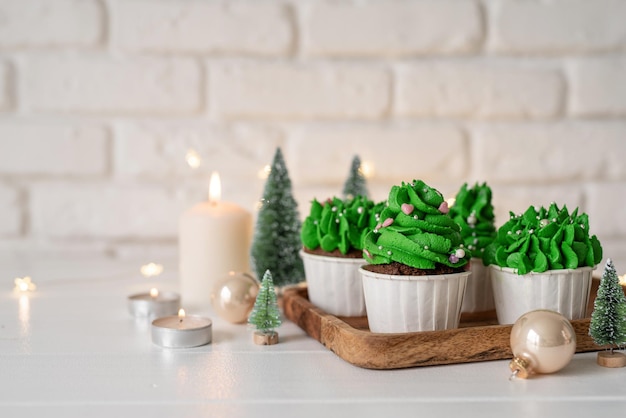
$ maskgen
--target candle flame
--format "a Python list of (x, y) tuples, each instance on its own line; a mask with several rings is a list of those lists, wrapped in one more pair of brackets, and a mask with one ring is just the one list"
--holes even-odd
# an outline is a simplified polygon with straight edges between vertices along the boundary
[(181, 318), (181, 320), (186, 316), (185, 311), (182, 307), (180, 310), (179, 308), (178, 316), (180, 320)]
[(452, 207), (455, 203), (456, 202), (456, 198), (454, 197), (450, 197), (444, 200), (448, 203), (448, 207)]
[(221, 184), (220, 180), (219, 173), (213, 171), (210, 178), (209, 189), (209, 202), (214, 203), (219, 202), (221, 198)]
[(23, 278), (19, 278), (19, 277), (14, 280), (15, 288), (16, 291), (24, 292), (28, 291), (32, 291), (36, 290), (36, 285), (32, 282), (30, 277), (26, 276)]
[(373, 177), (375, 173), (375, 169), (373, 163), (368, 161), (362, 161), (359, 170), (362, 175), (367, 179), (371, 178)]
[(201, 164), (201, 159), (198, 153), (195, 149), (189, 149), (186, 154), (185, 158), (188, 165), (193, 169), (197, 169)]
[(147, 278), (157, 276), (161, 274), (163, 270), (163, 266), (161, 264), (157, 264), (152, 262), (141, 266), (140, 270), (142, 275)]
[(153, 287), (150, 291), (150, 295), (153, 299), (154, 298), (158, 297), (159, 293), (158, 289), (154, 288)]

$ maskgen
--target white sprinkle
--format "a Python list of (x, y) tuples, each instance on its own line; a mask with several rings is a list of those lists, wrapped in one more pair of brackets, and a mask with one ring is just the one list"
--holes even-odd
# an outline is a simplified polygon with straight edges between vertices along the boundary
[(339, 219), (335, 219), (336, 224), (337, 223), (340, 223), (340, 220)]
[(417, 220), (418, 219), (419, 219), (418, 215), (414, 215), (414, 217), (413, 218)]
[(424, 246), (424, 250), (428, 250), (430, 248), (428, 246)]
[(388, 256), (389, 255), (392, 255), (392, 252), (391, 251), (387, 251)]
[(378, 247), (379, 250), (382, 250), (383, 248), (382, 244), (381, 246), (380, 244)]
[(358, 207), (357, 209), (357, 213), (362, 214), (363, 212), (363, 207)]
[(522, 231), (521, 230), (517, 230), (516, 233), (518, 235), (520, 235)]
[(332, 210), (332, 212), (336, 212), (337, 211), (337, 207), (333, 207)]

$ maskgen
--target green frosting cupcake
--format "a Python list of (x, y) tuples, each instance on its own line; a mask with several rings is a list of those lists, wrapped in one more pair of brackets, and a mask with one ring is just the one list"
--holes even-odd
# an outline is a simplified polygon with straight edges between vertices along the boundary
[(468, 188), (466, 182), (457, 193), (454, 205), (450, 209), (450, 215), (461, 228), (460, 232), (466, 248), (470, 250), (473, 256), (482, 259), (485, 247), (493, 242), (496, 236), (496, 229), (494, 223), (495, 218), (492, 203), (492, 192), (489, 186), (485, 182), (480, 186), (477, 182), (473, 188)]
[(528, 208), (524, 214), (516, 216), (511, 212), (511, 219), (498, 229), (496, 240), (486, 248), (483, 259), (486, 265), (493, 264), (503, 267), (517, 269), (517, 273), (521, 275), (530, 272), (544, 272), (549, 270), (566, 269), (574, 269), (585, 266), (593, 267), (602, 260), (602, 247), (596, 236), (589, 236), (589, 223), (587, 214), (578, 215), (578, 208), (570, 215), (566, 207), (560, 209), (553, 202), (548, 209), (543, 207), (536, 209), (532, 206)]
[(337, 249), (344, 255), (353, 249), (358, 250), (363, 250), (363, 237), (374, 228), (378, 221), (379, 214), (383, 207), (384, 203), (375, 204), (363, 196), (358, 196), (354, 199), (344, 200), (337, 198), (330, 199), (323, 204), (314, 199), (311, 205), (310, 215), (305, 219), (301, 231), (301, 239), (304, 246), (311, 250), (319, 248), (330, 253)]
[(370, 264), (385, 264), (396, 262), (412, 267), (426, 270), (435, 269), (438, 263), (453, 268), (464, 266), (468, 261), (470, 255), (464, 248), (459, 225), (448, 215), (449, 209), (440, 192), (430, 187), (420, 180), (415, 180), (411, 183), (393, 186), (389, 194), (388, 205), (382, 212), (380, 216), (381, 221), (374, 230), (367, 234), (364, 241), (364, 257)]

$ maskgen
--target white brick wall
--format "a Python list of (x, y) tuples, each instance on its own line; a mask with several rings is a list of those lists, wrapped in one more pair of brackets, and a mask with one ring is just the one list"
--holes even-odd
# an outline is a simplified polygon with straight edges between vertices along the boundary
[(48, 0), (0, 0), (0, 14), (2, 21), (0, 28), (0, 48), (6, 49), (70, 47), (93, 47), (103, 40), (105, 29), (105, 13), (99, 0), (54, 0), (53, 7)]
[(8, 110), (13, 106), (12, 89), (13, 78), (12, 75), (12, 69), (9, 63), (0, 61), (0, 112), (3, 111)]
[(293, 33), (290, 10), (283, 4), (274, 2), (253, 2), (249, 1), (211, 2), (196, 0), (179, 1), (161, 0), (116, 0), (111, 4), (114, 45), (124, 49), (143, 51), (163, 51), (199, 53), (218, 52), (227, 54), (282, 55), (290, 52), (293, 42)]
[(314, 1), (303, 10), (303, 51), (309, 55), (344, 57), (349, 56), (387, 56), (444, 53), (466, 53), (478, 49), (483, 36), (482, 18), (479, 4), (473, 1), (437, 0), (401, 1), (396, 0), (353, 2), (325, 1)]
[(390, 80), (388, 72), (382, 68), (340, 64), (308, 65), (277, 63), (273, 64), (259, 63), (230, 63), (212, 67), (209, 72), (211, 82), (209, 88), (212, 110), (216, 115), (226, 118), (286, 118), (365, 119), (380, 118), (388, 110), (390, 94)]
[(626, 40), (626, 27), (623, 23), (626, 19), (626, 3), (621, 0), (553, 0), (549, 1), (535, 0), (524, 1), (510, 0), (489, 0), (489, 7), (492, 12), (491, 27), (491, 47), (496, 51), (504, 53), (549, 53), (566, 52), (581, 53), (622, 49)]
[(101, 54), (91, 54), (77, 55), (68, 53), (31, 55), (22, 61), (20, 89), (20, 96), (25, 106), (34, 111), (44, 111), (82, 113), (125, 114), (183, 114), (196, 113), (200, 108), (202, 100), (202, 77), (198, 63), (194, 59), (173, 57), (172, 58), (112, 56)]
[(68, 184), (56, 182), (44, 182), (32, 188), (30, 217), (32, 222), (33, 233), (54, 238), (79, 238), (98, 237), (124, 239), (140, 236), (150, 239), (171, 237), (176, 234), (178, 217), (170, 215), (179, 213), (184, 209), (185, 201), (181, 193), (158, 186), (137, 186), (120, 183), (83, 182)]
[(453, 60), (440, 62), (403, 65), (398, 70), (395, 97), (397, 114), (401, 116), (416, 116), (496, 118), (546, 118), (555, 116), (560, 113), (565, 92), (564, 83), (559, 72), (548, 68), (529, 68), (523, 64), (488, 60)]
[(20, 204), (19, 194), (18, 190), (4, 185), (0, 183), (0, 208), (2, 208), (2, 216), (0, 216), (0, 235), (8, 237), (20, 235), (22, 224), (22, 216)]
[[(486, 181), (493, 187), (498, 223), (506, 221), (509, 210), (521, 212), (530, 204), (560, 203), (589, 212), (593, 232), (599, 235), (609, 255), (626, 271), (626, 226), (620, 210), (626, 201), (626, 2), (622, 0), (179, 0), (0, 0), (0, 257), (55, 255), (134, 257), (176, 255), (176, 222), (181, 211), (205, 196), (210, 171), (221, 172), (224, 197), (252, 210), (264, 187), (258, 172), (270, 161), (277, 145), (284, 151), (302, 217), (308, 212), (310, 199), (340, 193), (354, 153), (375, 167), (368, 186), (375, 199), (383, 199), (392, 184), (420, 177), (451, 197), (463, 182)], [(196, 171), (186, 166), (185, 155), (191, 147), (197, 151), (204, 163)]]
[(571, 98), (570, 107), (573, 114), (580, 116), (626, 116), (626, 57), (596, 58), (588, 58), (574, 62), (571, 67)]
[(52, 176), (66, 175), (83, 176), (105, 175), (108, 167), (108, 132), (104, 127), (85, 124), (66, 124), (45, 122), (34, 119), (16, 121), (0, 121), (0, 175), (18, 175), (25, 176), (29, 175)]

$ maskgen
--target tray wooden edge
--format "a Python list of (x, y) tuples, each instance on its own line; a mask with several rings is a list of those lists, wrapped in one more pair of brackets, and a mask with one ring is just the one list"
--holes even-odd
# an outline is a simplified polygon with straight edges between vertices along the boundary
[[(311, 303), (308, 299), (306, 284), (286, 289), (283, 293), (283, 307), (285, 316), (342, 359), (358, 367), (381, 370), (510, 359), (512, 355), (510, 348), (510, 337), (511, 325), (495, 325), (460, 328), (451, 330), (390, 334), (375, 333), (354, 328), (339, 318), (325, 312)], [(590, 318), (571, 321), (577, 336), (576, 353), (598, 351), (605, 348), (595, 344), (588, 334)]]

